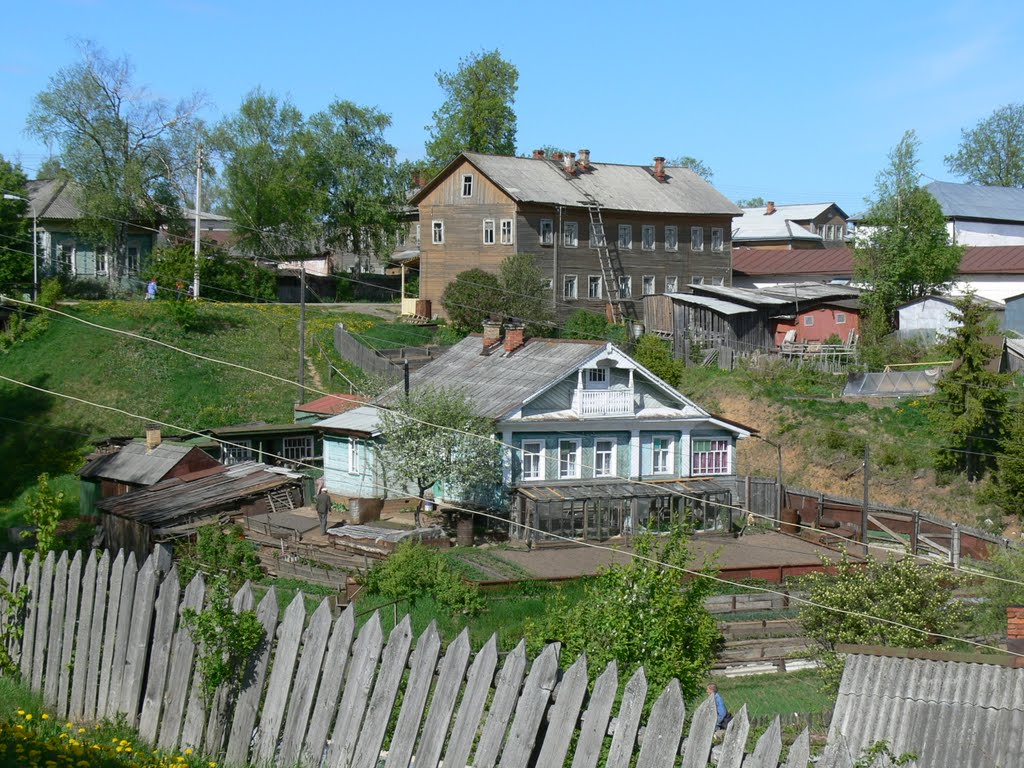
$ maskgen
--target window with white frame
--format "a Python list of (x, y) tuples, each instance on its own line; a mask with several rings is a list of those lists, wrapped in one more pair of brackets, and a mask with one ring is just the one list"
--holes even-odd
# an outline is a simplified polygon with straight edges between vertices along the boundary
[(715, 227), (711, 231), (712, 235), (711, 240), (711, 250), (714, 252), (719, 252), (723, 251), (724, 245), (724, 229)]
[(691, 283), (695, 285), (702, 285), (706, 282), (703, 276), (692, 276)]
[(500, 221), (500, 244), (507, 245), (513, 244), (514, 239), (513, 230), (513, 221), (510, 219), (504, 219)]
[(539, 236), (541, 245), (550, 246), (554, 244), (553, 224), (553, 220), (544, 218), (539, 221)]
[(671, 436), (663, 435), (652, 437), (652, 474), (672, 474), (674, 466), (674, 441)]
[(250, 440), (235, 440), (230, 443), (222, 443), (222, 463), (229, 466), (252, 460), (253, 454)]
[(631, 276), (621, 276), (618, 278), (619, 292), (619, 298), (628, 298), (632, 296), (631, 285)]
[(553, 290), (553, 278), (544, 278), (542, 281), (542, 286), (543, 290), (548, 291)]
[(678, 251), (678, 227), (674, 225), (669, 225), (665, 227), (665, 251)]
[(703, 227), (691, 227), (691, 231), (690, 246), (692, 251), (703, 251), (704, 246), (703, 243)]
[(603, 294), (603, 278), (599, 275), (590, 275), (588, 278), (588, 299), (601, 299)]
[(594, 470), (593, 476), (596, 478), (607, 477), (611, 477), (615, 475), (615, 441), (612, 439), (597, 439), (595, 443)]
[(563, 298), (566, 299), (574, 300), (578, 298), (578, 281), (576, 275), (563, 275)]
[(642, 225), (642, 250), (654, 251), (655, 245), (655, 225)]
[(632, 225), (628, 224), (620, 224), (618, 227), (618, 244), (620, 249), (632, 249)]
[(609, 381), (609, 373), (607, 368), (599, 367), (585, 369), (585, 383), (586, 389), (607, 389)]
[(525, 481), (544, 480), (544, 445), (542, 441), (523, 441), (522, 446), (522, 466), (521, 479)]
[(307, 436), (287, 437), (283, 438), (282, 454), (285, 459), (299, 461), (314, 457), (314, 442), (312, 434)]
[(473, 174), (463, 174), (462, 179), (462, 197), (467, 198), (472, 196), (474, 180)]
[(493, 245), (495, 242), (495, 221), (488, 219), (483, 221), (483, 244), (488, 245)]
[(804, 316), (804, 323), (805, 327), (810, 327), (814, 325), (814, 318), (812, 315)]
[(846, 324), (847, 318), (846, 313), (840, 312), (835, 313), (835, 320), (836, 324)]
[(667, 276), (666, 279), (666, 293), (673, 293), (677, 292), (678, 288), (678, 276)]
[(443, 220), (432, 220), (432, 242), (435, 244), (444, 244), (444, 224)]
[(579, 233), (578, 222), (572, 221), (563, 221), (563, 247), (575, 248), (578, 247), (578, 241)]
[(726, 439), (711, 439), (693, 438), (692, 443), (692, 450), (691, 475), (710, 475), (729, 474), (729, 455), (730, 441)]
[(579, 439), (559, 440), (559, 479), (577, 479), (581, 477), (580, 444)]
[(643, 295), (653, 295), (655, 292), (655, 285), (656, 283), (655, 276), (651, 275), (644, 275), (642, 279), (642, 285)]
[(724, 286), (724, 277), (720, 276), (712, 276), (712, 285), (717, 286)]
[(605, 247), (606, 243), (603, 223), (595, 222), (591, 222), (590, 227), (590, 248), (596, 248)]
[(358, 459), (358, 441), (353, 437), (347, 438), (347, 472), (350, 474), (358, 474), (359, 470)]

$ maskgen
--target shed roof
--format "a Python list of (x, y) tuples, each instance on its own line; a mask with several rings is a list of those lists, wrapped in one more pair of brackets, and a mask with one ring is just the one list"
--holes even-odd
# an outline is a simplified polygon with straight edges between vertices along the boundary
[(842, 732), (854, 756), (877, 741), (886, 740), (895, 753), (912, 752), (918, 755), (916, 764), (921, 768), (945, 766), (964, 768), (1024, 765), (1024, 669), (993, 664), (852, 655), (847, 659), (829, 732), (829, 742), (833, 742)]
[(294, 410), (309, 413), (325, 415), (335, 415), (358, 408), (369, 400), (368, 396), (356, 394), (331, 394), (297, 406)]
[(648, 482), (644, 483), (622, 482), (579, 481), (538, 485), (523, 485), (515, 488), (515, 492), (533, 501), (545, 502), (550, 501), (557, 502), (587, 499), (648, 498), (699, 493), (712, 493), (730, 491), (731, 487), (712, 478), (693, 478), (666, 482)]
[(101, 510), (151, 526), (163, 528), (207, 511), (211, 513), (229, 507), (239, 500), (260, 495), (280, 486), (294, 484), (302, 478), (301, 474), (254, 462), (245, 462), (229, 467), (219, 467), (168, 480), (124, 495), (101, 500), (95, 505)]
[(711, 294), (725, 299), (757, 305), (770, 306), (777, 306), (792, 303), (793, 297), (787, 299), (772, 295), (768, 292), (763, 290), (725, 286), (720, 286), (701, 284), (693, 284), (689, 286), (699, 294)]
[(591, 163), (589, 171), (568, 179), (558, 163), (553, 160), (490, 155), (468, 152), (457, 158), (429, 184), (413, 197), (411, 202), (417, 205), (464, 157), (507, 194), (518, 202), (577, 207), (582, 206), (586, 194), (591, 195), (604, 209), (656, 213), (741, 215), (741, 210), (700, 176), (686, 168), (666, 167), (667, 181), (661, 182), (653, 176), (653, 168), (648, 166)]
[(688, 294), (671, 293), (666, 295), (674, 301), (694, 306), (702, 306), (724, 315), (732, 315), (757, 312), (755, 308), (711, 297)]
[(807, 249), (780, 249), (732, 248), (733, 272), (749, 276), (786, 275), (826, 275), (849, 276), (853, 274), (853, 250), (845, 247), (839, 248)]
[(380, 428), (379, 407), (365, 405), (315, 423), (314, 427), (325, 431), (340, 432), (355, 432), (364, 433), (372, 436), (380, 434)]
[(76, 473), (81, 477), (88, 479), (103, 479), (135, 485), (152, 485), (163, 479), (190, 451), (194, 450), (194, 446), (176, 443), (162, 442), (151, 451), (141, 442), (130, 442), (115, 453), (102, 454), (91, 460)]
[(935, 197), (946, 217), (1019, 222), (1024, 223), (1024, 189), (933, 181), (923, 187)]
[[(958, 299), (964, 298), (962, 296), (932, 295), (913, 300), (905, 303), (897, 307), (897, 312), (922, 303), (933, 302), (938, 302), (952, 307)], [(976, 295), (973, 298), (973, 303), (994, 311), (1005, 310), (1005, 305), (1001, 302)]]

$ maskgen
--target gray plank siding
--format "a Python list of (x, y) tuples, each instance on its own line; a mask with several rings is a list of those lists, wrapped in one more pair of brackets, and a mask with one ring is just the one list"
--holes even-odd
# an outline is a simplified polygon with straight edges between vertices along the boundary
[(693, 715), (689, 732), (686, 740), (682, 768), (705, 768), (708, 762), (717, 722), (717, 706), (713, 697), (706, 697), (697, 708)]
[(51, 707), (56, 704), (58, 695), (66, 603), (68, 584), (68, 557), (66, 551), (61, 553), (56, 565), (51, 596), (51, 604), (45, 666), (43, 672), (44, 676), (43, 685), (44, 701)]
[(285, 717), (278, 760), (281, 765), (291, 765), (298, 760), (316, 689), (331, 628), (331, 610), (326, 598), (314, 612), (302, 639), (302, 653)]
[(104, 707), (102, 714), (106, 716), (116, 715), (121, 699), (121, 687), (124, 675), (124, 669), (127, 656), (134, 604), (135, 587), (138, 575), (138, 568), (135, 553), (130, 553), (126, 560), (121, 586), (121, 594), (117, 618), (116, 635), (112, 640), (114, 648), (112, 658), (108, 694), (106, 700), (100, 702)]
[(659, 697), (651, 711), (637, 762), (637, 768), (670, 768), (675, 765), (683, 730), (685, 709), (678, 681), (673, 679)]
[(270, 762), (274, 760), (297, 659), (305, 616), (304, 595), (299, 591), (286, 610), (284, 620), (280, 627), (277, 646), (268, 684), (266, 700), (263, 707), (254, 755), (255, 761)]
[(618, 686), (618, 672), (616, 663), (613, 659), (595, 682), (589, 705), (583, 717), (580, 734), (571, 768), (596, 768), (606, 734)]
[(130, 723), (136, 727), (145, 680), (146, 668), (157, 586), (156, 557), (151, 555), (146, 561), (139, 575), (133, 603), (131, 624), (129, 629), (119, 706), (116, 711), (124, 711)]
[[(460, 754), (463, 765), (467, 761), (473, 735), (476, 731), (496, 664), (496, 641), (494, 635), (479, 652), (467, 679), (466, 673), (470, 652), (468, 630), (464, 629), (448, 648), (439, 668), (437, 682), (416, 756), (418, 764), (425, 768), (437, 768), (455, 707), (456, 700), (465, 678), (465, 691), (453, 731), (451, 749), (456, 740), (456, 733), (471, 732), (469, 736), (463, 736), (458, 748), (465, 751), (450, 752), (446, 759), (449, 764), (458, 764)], [(489, 663), (489, 671), (480, 672)], [(463, 725), (471, 720), (472, 725)]]
[(101, 676), (102, 658), (104, 654), (104, 636), (105, 620), (110, 602), (108, 590), (108, 584), (111, 571), (111, 559), (109, 551), (104, 551), (97, 564), (97, 568), (91, 628), (89, 637), (88, 658), (82, 707), (82, 717), (86, 719), (94, 719), (96, 711), (98, 690)]
[(496, 688), (473, 761), (475, 768), (492, 768), (496, 765), (512, 713), (518, 697), (526, 666), (525, 642), (521, 641), (507, 657), (497, 679)]
[(31, 672), (31, 686), (34, 691), (41, 692), (46, 650), (49, 637), (50, 606), (52, 594), (54, 565), (55, 561), (54, 552), (49, 552), (44, 560), (39, 578), (38, 599), (36, 603), (37, 618)]
[(647, 681), (643, 668), (639, 668), (632, 676), (624, 689), (607, 762), (607, 768), (629, 768), (644, 703), (647, 695)]
[(97, 558), (92, 552), (85, 556), (86, 563), (80, 591), (80, 600), (81, 604), (75, 644), (75, 664), (72, 677), (68, 711), (69, 718), (77, 720), (83, 717), (86, 683), (90, 660), (90, 646), (97, 580)]
[(581, 656), (568, 670), (558, 685), (555, 701), (548, 718), (550, 724), (546, 731), (538, 759), (539, 765), (563, 765), (572, 738), (575, 731), (588, 682), (586, 656)]
[(163, 716), (157, 743), (160, 748), (173, 750), (178, 746), (186, 704), (189, 694), (195, 645), (188, 630), (180, 624), (180, 616), (188, 609), (197, 611), (202, 609), (206, 588), (202, 573), (197, 573), (186, 588), (184, 597), (180, 605), (178, 629), (174, 637)]

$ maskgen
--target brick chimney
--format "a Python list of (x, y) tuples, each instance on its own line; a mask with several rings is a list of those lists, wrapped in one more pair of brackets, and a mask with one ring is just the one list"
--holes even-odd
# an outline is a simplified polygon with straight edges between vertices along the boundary
[(564, 156), (562, 152), (554, 152), (551, 157), (551, 159), (557, 162), (561, 162), (564, 160)]
[(773, 215), (776, 211), (775, 201), (767, 201), (766, 206), (766, 210), (764, 215)]
[(563, 169), (567, 177), (575, 176), (576, 170), (576, 154), (572, 152), (564, 154), (564, 164)]
[(522, 322), (516, 321), (511, 321), (505, 326), (504, 347), (505, 354), (511, 354), (521, 347), (525, 342), (524, 334), (525, 330), (525, 326)]
[(488, 354), (491, 348), (501, 340), (502, 336), (502, 321), (489, 319), (484, 321), (483, 326), (483, 347), (480, 354)]
[(532, 159), (545, 159), (545, 150), (541, 149), (536, 149), (532, 151)]
[(590, 168), (590, 149), (580, 149), (578, 152), (578, 167), (581, 172), (589, 172)]
[[(1012, 653), (1024, 654), (1024, 606), (1007, 606), (1007, 650)], [(1017, 666), (1024, 666), (1024, 659), (1018, 657), (1015, 661)]]
[(162, 438), (161, 431), (158, 425), (150, 424), (146, 426), (145, 435), (145, 440), (147, 451), (147, 453), (151, 452), (162, 443)]
[(653, 175), (658, 181), (663, 183), (666, 182), (667, 178), (665, 171), (665, 157), (661, 156), (657, 156), (653, 158), (654, 162), (654, 166)]

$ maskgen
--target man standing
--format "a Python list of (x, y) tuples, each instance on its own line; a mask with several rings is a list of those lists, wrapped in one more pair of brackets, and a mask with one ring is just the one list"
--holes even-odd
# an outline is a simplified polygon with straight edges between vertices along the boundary
[(732, 719), (732, 716), (729, 714), (723, 698), (718, 691), (718, 686), (712, 683), (707, 686), (706, 690), (709, 696), (714, 698), (717, 712), (716, 730), (724, 730)]
[(316, 498), (316, 507), (320, 525), (320, 530), (321, 534), (326, 534), (327, 530), (327, 522), (328, 514), (331, 508), (332, 503), (331, 498), (325, 487), (322, 486)]

